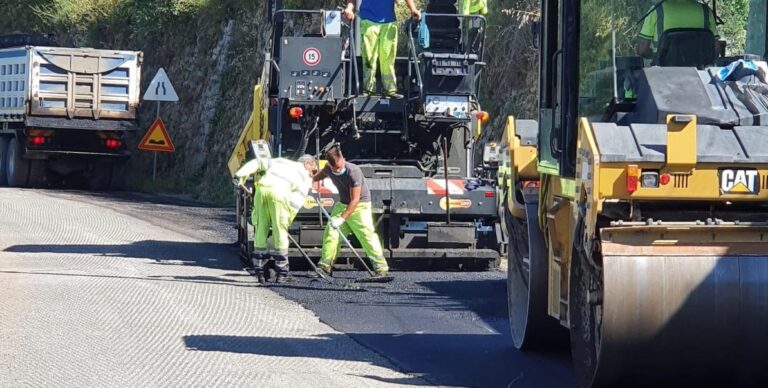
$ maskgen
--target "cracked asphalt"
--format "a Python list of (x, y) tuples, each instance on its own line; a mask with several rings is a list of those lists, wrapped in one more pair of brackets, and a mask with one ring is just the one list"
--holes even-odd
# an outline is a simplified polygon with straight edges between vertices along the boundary
[(362, 272), (336, 272), (332, 285), (296, 270), (294, 283), (261, 287), (242, 268), (236, 254), (232, 210), (207, 206), (181, 199), (131, 193), (97, 193), (0, 189), (0, 338), (0, 386), (356, 386), (574, 387), (567, 349), (545, 354), (523, 354), (513, 349), (506, 322), (505, 274), (501, 272), (393, 272), (397, 279), (391, 284), (352, 284)]

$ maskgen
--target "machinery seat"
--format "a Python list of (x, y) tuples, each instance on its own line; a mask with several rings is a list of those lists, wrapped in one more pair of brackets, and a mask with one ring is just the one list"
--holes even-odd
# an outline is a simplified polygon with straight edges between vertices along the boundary
[(701, 68), (714, 63), (716, 59), (715, 40), (714, 34), (709, 29), (671, 29), (666, 31), (661, 35), (656, 55), (653, 64), (658, 66), (673, 67), (694, 67)]
[(430, 50), (442, 52), (459, 52), (462, 32), (460, 19), (451, 17), (430, 17), (429, 14), (459, 14), (454, 1), (440, 1), (434, 0), (429, 2), (426, 11), (426, 23), (430, 32)]

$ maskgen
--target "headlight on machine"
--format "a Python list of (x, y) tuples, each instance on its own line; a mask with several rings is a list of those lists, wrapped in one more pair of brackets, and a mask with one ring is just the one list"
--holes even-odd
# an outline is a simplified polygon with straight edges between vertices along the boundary
[(642, 172), (641, 177), (641, 186), (647, 188), (655, 188), (659, 187), (659, 172)]

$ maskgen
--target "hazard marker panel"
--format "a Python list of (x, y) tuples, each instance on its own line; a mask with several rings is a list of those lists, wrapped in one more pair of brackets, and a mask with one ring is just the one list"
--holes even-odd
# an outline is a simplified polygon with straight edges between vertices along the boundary
[[(427, 179), (427, 190), (429, 195), (446, 196), (446, 181), (443, 179)], [(463, 180), (459, 179), (450, 179), (448, 182), (448, 193), (451, 195), (462, 195), (465, 193), (464, 184)]]
[(170, 152), (175, 152), (175, 148), (167, 132), (163, 122), (159, 117), (153, 123), (139, 144), (138, 148), (145, 151)]

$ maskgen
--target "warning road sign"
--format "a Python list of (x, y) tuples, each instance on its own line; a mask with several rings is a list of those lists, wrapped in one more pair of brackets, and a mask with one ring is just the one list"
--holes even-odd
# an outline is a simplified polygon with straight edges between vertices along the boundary
[(303, 59), (304, 63), (308, 66), (315, 66), (319, 64), (321, 60), (321, 54), (319, 50), (315, 48), (307, 48), (303, 54)]
[(139, 144), (138, 148), (147, 151), (170, 152), (175, 152), (175, 148), (167, 132), (163, 122), (159, 117), (153, 123)]
[(149, 101), (156, 101), (177, 102), (179, 99), (164, 69), (160, 67), (155, 76), (150, 83), (144, 96), (144, 100)]

